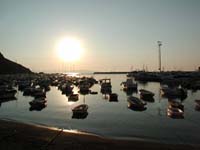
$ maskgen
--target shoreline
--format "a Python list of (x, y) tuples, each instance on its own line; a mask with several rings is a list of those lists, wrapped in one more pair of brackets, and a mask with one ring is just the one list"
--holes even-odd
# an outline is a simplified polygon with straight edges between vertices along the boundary
[(75, 149), (79, 150), (84, 149), (95, 149), (99, 150), (106, 149), (125, 150), (134, 149), (155, 150), (159, 149), (168, 150), (166, 149), (175, 150), (185, 150), (189, 149), (191, 150), (200, 149), (200, 145), (178, 144), (173, 144), (163, 143), (152, 141), (136, 139), (130, 140), (110, 138), (100, 136), (95, 134), (72, 130), (73, 131), (51, 127), (39, 125), (35, 125), (23, 123), (17, 121), (9, 120), (2, 120), (1, 118), (0, 122), (1, 126), (0, 127), (0, 149), (17, 149), (15, 150), (22, 149), (62, 149)]
[[(167, 141), (156, 139), (158, 138), (144, 137), (135, 136), (131, 137), (110, 136), (106, 136), (91, 132), (80, 130), (74, 129), (70, 129), (62, 128), (54, 126), (49, 126), (46, 124), (39, 124), (35, 122), (28, 122), (22, 121), (6, 118), (0, 118), (0, 121), (7, 121), (7, 122), (23, 124), (46, 129), (58, 131), (62, 130), (64, 132), (68, 133), (72, 133), (78, 135), (93, 136), (98, 137), (104, 139), (116, 140), (125, 141), (134, 141), (149, 142), (163, 144), (167, 144), (165, 143), (172, 144), (177, 144), (174, 142)], [(178, 143), (181, 145), (182, 145), (182, 143)]]

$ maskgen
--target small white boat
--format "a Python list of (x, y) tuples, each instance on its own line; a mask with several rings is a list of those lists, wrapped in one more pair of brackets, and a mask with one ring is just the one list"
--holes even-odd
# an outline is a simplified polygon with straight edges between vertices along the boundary
[(88, 109), (88, 105), (86, 104), (83, 104), (79, 105), (75, 107), (72, 109), (73, 113), (81, 113), (79, 114), (83, 113), (86, 113)]

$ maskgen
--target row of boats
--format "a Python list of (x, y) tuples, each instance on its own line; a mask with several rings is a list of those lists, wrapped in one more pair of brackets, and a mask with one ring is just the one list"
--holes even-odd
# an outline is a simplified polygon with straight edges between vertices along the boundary
[[(182, 101), (174, 100), (170, 100), (168, 101), (167, 112), (167, 116), (173, 118), (184, 118), (184, 105), (180, 102)], [(128, 107), (133, 110), (139, 111), (143, 111), (147, 109), (146, 104), (147, 106), (147, 102), (142, 99), (132, 96), (131, 96), (127, 98), (128, 103)], [(199, 111), (199, 109), (200, 103), (198, 102), (196, 106), (196, 108), (197, 106)], [(198, 101), (200, 100), (195, 100)]]
[[(92, 94), (98, 94), (98, 92), (89, 90), (95, 84), (100, 84), (100, 92), (103, 94), (108, 94), (109, 101), (118, 101), (118, 94), (112, 92), (111, 79), (102, 79), (98, 81), (93, 78), (84, 77), (80, 78), (63, 76), (56, 76), (42, 77), (36, 78), (32, 78), (28, 80), (16, 80), (15, 83), (20, 91), (22, 91), (24, 96), (30, 96), (35, 97), (33, 101), (29, 102), (30, 106), (30, 110), (40, 110), (46, 107), (47, 103), (46, 96), (46, 92), (50, 91), (50, 86), (57, 86), (60, 91), (68, 96), (68, 101), (77, 101), (80, 95), (73, 92), (74, 86), (77, 86), (79, 89), (79, 93), (84, 95), (89, 93)], [(139, 89), (140, 97), (128, 96), (127, 100), (129, 107), (134, 109), (145, 110), (147, 105), (146, 101), (154, 101), (154, 93), (150, 91), (143, 89)], [(180, 87), (176, 87), (162, 86), (161, 91), (162, 91), (162, 95), (168, 98), (182, 98), (187, 97), (187, 92), (184, 88)], [(14, 97), (17, 92), (18, 91), (11, 86), (5, 84), (0, 86), (0, 99), (1, 103), (4, 99), (10, 99)], [(138, 85), (135, 81), (134, 83), (132, 78), (128, 78), (127, 80), (121, 83), (122, 89), (125, 91), (138, 91)], [(87, 116), (88, 104), (82, 104), (77, 106), (72, 109), (73, 114), (78, 114), (78, 116)], [(167, 113), (172, 114), (180, 114), (184, 109), (177, 108), (175, 104), (169, 103), (168, 109)], [(196, 110), (200, 110), (200, 104), (199, 100), (196, 100)]]
[[(128, 107), (134, 110), (138, 110), (143, 111), (141, 110), (146, 110), (147, 101), (150, 102), (150, 101), (153, 102), (154, 100), (154, 98), (153, 98), (155, 94), (152, 92), (144, 89), (140, 89), (139, 91), (140, 95), (140, 98), (133, 96), (128, 96), (127, 100), (128, 102)], [(184, 105), (180, 102), (182, 101), (174, 100), (173, 100), (168, 102), (167, 113), (168, 116), (174, 118), (184, 118)], [(162, 94), (163, 96), (169, 98), (175, 98), (173, 99), (179, 98), (183, 98), (187, 97), (187, 91), (184, 89), (180, 87), (171, 88), (171, 87), (164, 86), (161, 88)], [(102, 94), (109, 93), (108, 96), (109, 101), (117, 101), (117, 96), (119, 96), (115, 93), (112, 93), (111, 90), (112, 86), (111, 85), (111, 80), (109, 79), (101, 79), (100, 82), (101, 88), (101, 92)], [(121, 83), (122, 86), (124, 91), (137, 90), (137, 83), (135, 83), (131, 80), (133, 79), (127, 79), (127, 81)], [(82, 114), (85, 114), (85, 112), (88, 108), (89, 107), (85, 104), (81, 104), (80, 106), (75, 107), (75, 111), (78, 109), (76, 108), (81, 109)], [(199, 110), (200, 106), (198, 102), (200, 101), (196, 100), (195, 102), (197, 102), (196, 106), (196, 110)], [(80, 110), (79, 113), (80, 115)]]

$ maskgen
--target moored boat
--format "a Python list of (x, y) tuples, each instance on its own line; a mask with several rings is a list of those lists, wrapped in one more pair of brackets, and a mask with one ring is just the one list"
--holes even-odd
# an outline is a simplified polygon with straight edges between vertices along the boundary
[(162, 94), (164, 97), (173, 98), (180, 98), (187, 97), (187, 90), (183, 89), (185, 88), (180, 88), (178, 87), (172, 88), (164, 86), (160, 89), (162, 90)]
[(140, 98), (144, 100), (154, 101), (153, 96), (156, 95), (152, 92), (147, 90), (141, 89), (139, 90), (140, 94)]
[(44, 105), (47, 101), (45, 99), (41, 98), (36, 98), (28, 103), (33, 106), (40, 106)]
[(82, 104), (80, 105), (79, 105), (73, 108), (72, 111), (74, 113), (83, 114), (81, 113), (86, 113), (88, 109), (88, 105), (86, 104)]
[(46, 101), (47, 103), (46, 99), (42, 98), (35, 98), (35, 99), (29, 102), (29, 103), (31, 106), (29, 109), (30, 111), (35, 110), (40, 111), (46, 107), (47, 105)]
[(143, 109), (147, 103), (140, 99), (136, 97), (132, 96), (131, 96), (127, 98), (128, 104), (129, 102), (128, 107), (129, 107), (141, 109)]
[(90, 90), (91, 85), (90, 84), (90, 83), (86, 81), (82, 81), (81, 83), (80, 81), (78, 88), (79, 86), (80, 92), (80, 93), (84, 93), (88, 94)]
[(121, 83), (121, 85), (124, 91), (135, 90), (137, 90), (137, 83), (134, 83), (133, 80), (128, 78), (126, 81)]
[(108, 93), (112, 93), (111, 89), (112, 87), (111, 83), (111, 79), (102, 79), (100, 80), (99, 80), (101, 88), (101, 93), (105, 94)]
[(78, 101), (79, 97), (79, 94), (72, 94), (68, 97), (68, 101)]
[(110, 102), (114, 102), (118, 101), (118, 95), (116, 93), (113, 93), (109, 94), (109, 100)]

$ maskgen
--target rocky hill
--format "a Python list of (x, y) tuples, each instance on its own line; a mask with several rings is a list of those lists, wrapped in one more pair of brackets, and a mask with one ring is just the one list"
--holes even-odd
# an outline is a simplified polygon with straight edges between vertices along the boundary
[(2, 55), (0, 51), (0, 74), (11, 74), (26, 73), (32, 73), (31, 70), (25, 67), (10, 60), (9, 60)]

